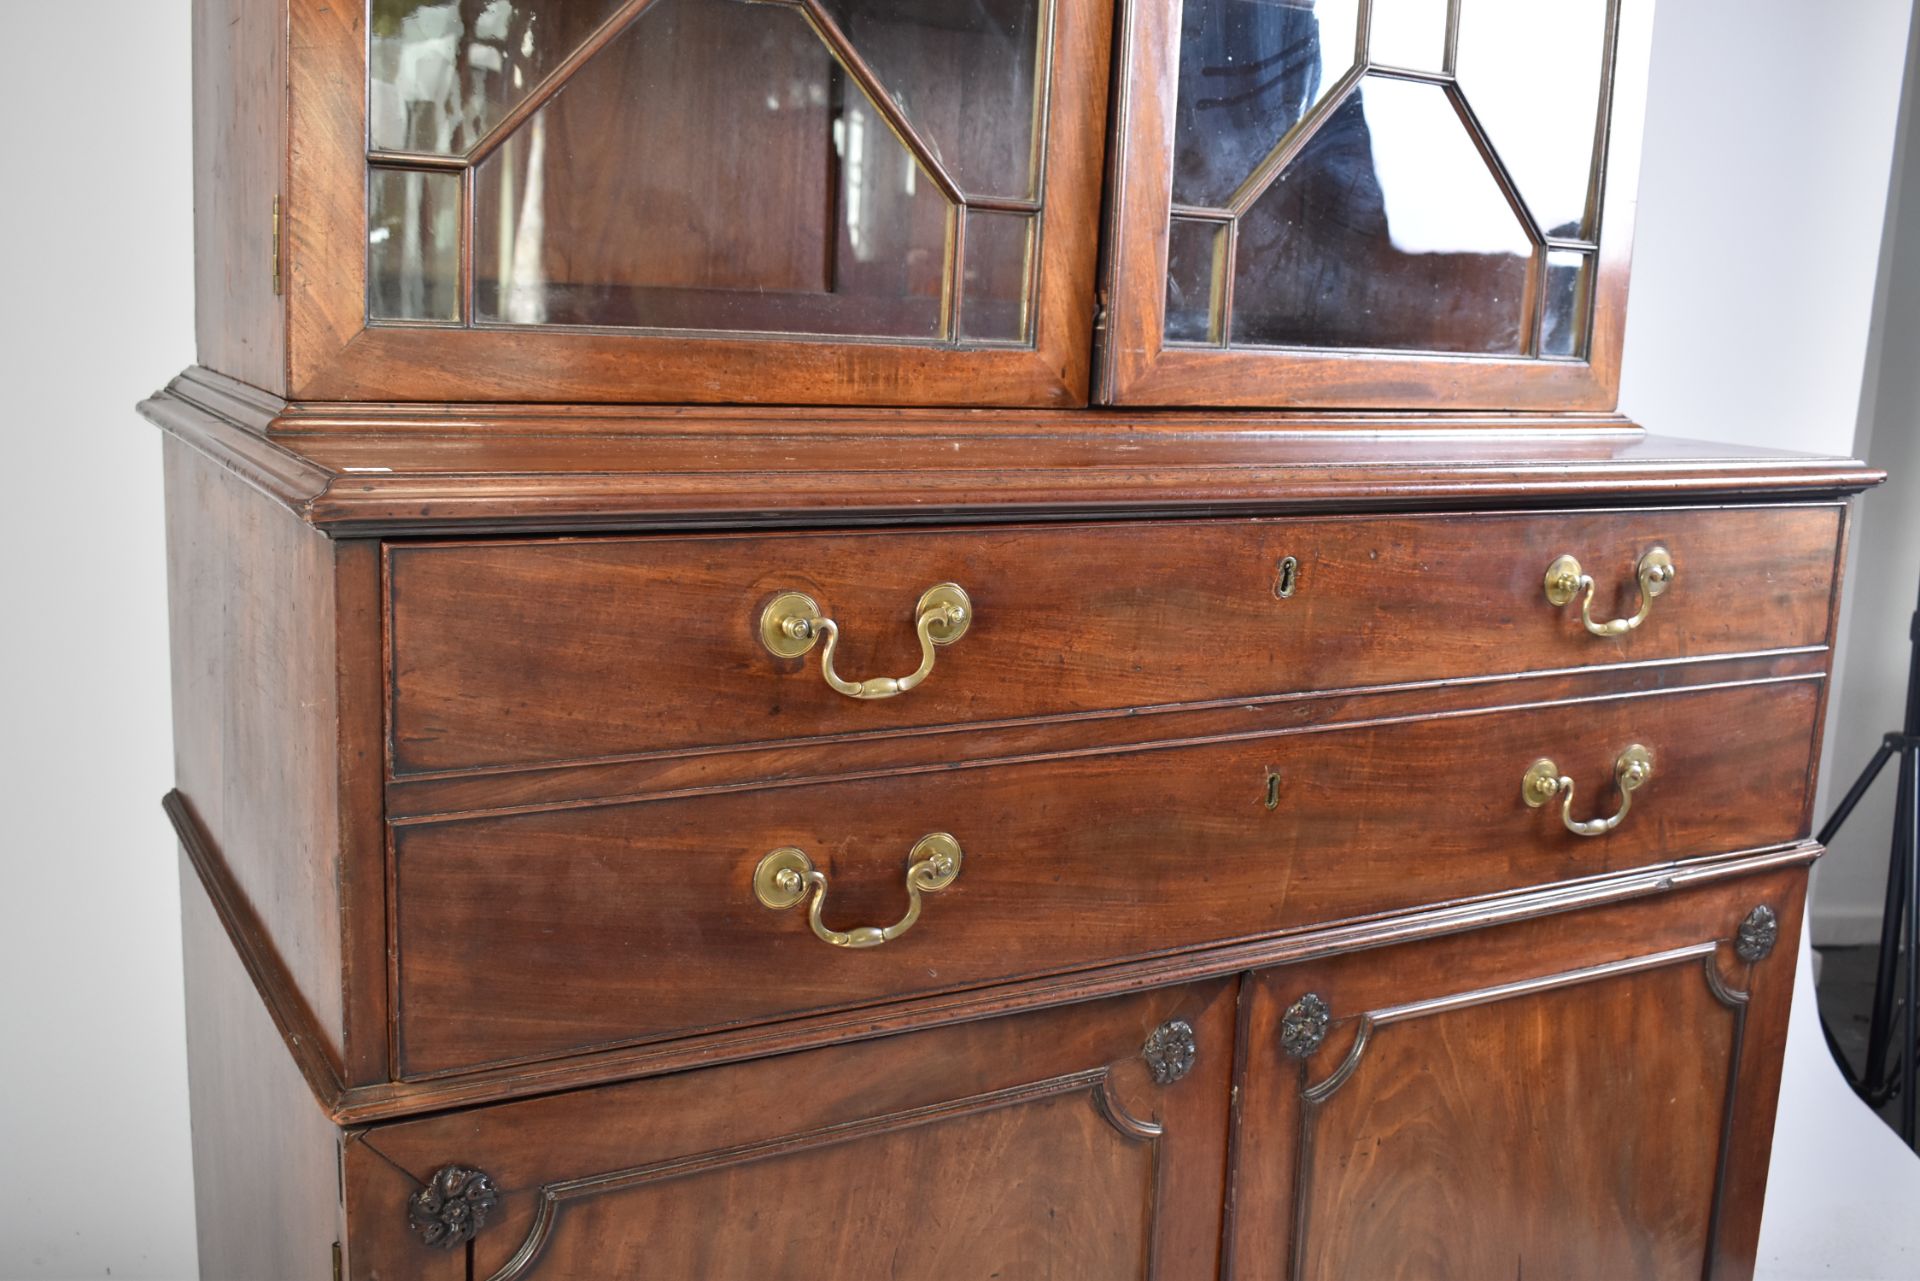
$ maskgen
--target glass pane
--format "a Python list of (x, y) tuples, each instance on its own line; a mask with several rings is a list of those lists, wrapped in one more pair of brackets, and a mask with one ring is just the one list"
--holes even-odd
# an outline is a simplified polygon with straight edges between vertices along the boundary
[(368, 316), (373, 319), (459, 322), (460, 178), (455, 174), (373, 169), (368, 174)]
[[(1438, 72), (1443, 71), (1449, 7), (1449, 0), (1373, 0), (1368, 55), (1370, 65), (1394, 67)], [(1513, 37), (1517, 42), (1521, 29), (1516, 29)]]
[(481, 321), (917, 338), (943, 337), (949, 204), (796, 8), (735, 0), (660, 0), (587, 64), (477, 171), (475, 309)]
[(966, 216), (964, 284), (961, 309), (961, 335), (966, 338), (991, 341), (1025, 342), (1028, 338), (1029, 289), (1033, 219), (1029, 215), (971, 211)]
[(1175, 218), (1170, 221), (1169, 235), (1165, 337), (1172, 342), (1218, 342), (1213, 313), (1226, 242), (1225, 225), (1217, 222)]
[(617, 9), (621, 0), (371, 0), (369, 131), (375, 149), (451, 154), (465, 152)]
[(1032, 193), (1036, 85), (1040, 76), (1040, 0), (862, 0), (825, 0), (824, 7), (961, 190), (976, 195), (1027, 199)]
[(1371, 76), (1339, 107), (1241, 221), (1236, 256), (1232, 339), (1235, 343), (1515, 354), (1526, 346), (1532, 244), (1441, 86)]
[(1456, 71), (1460, 87), (1544, 235), (1591, 240), (1595, 234), (1587, 210), (1601, 107), (1601, 91), (1606, 58), (1607, 0), (1462, 0)]
[(1545, 302), (1542, 319), (1541, 355), (1582, 358), (1586, 353), (1590, 321), (1593, 254), (1577, 251), (1551, 250), (1546, 254)]
[(1355, 62), (1359, 0), (1186, 0), (1183, 10), (1172, 188), (1174, 204), (1219, 208)]

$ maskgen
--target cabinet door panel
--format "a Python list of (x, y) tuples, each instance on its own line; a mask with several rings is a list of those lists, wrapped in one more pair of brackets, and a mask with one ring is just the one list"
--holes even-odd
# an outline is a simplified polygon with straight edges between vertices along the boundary
[(1676, 896), (1266, 973), (1252, 986), (1246, 1043), (1249, 1067), (1236, 1144), (1236, 1278), (1541, 1276), (1602, 1279), (1743, 1276), (1750, 1267), (1775, 1099), (1804, 872), (1793, 869)]
[(1263, 0), (1130, 0), (1122, 44), (1121, 118), (1108, 266), (1112, 314), (1099, 372), (1114, 403), (1604, 410), (1614, 407), (1651, 10), (1649, 0), (1563, 0), (1548, 7), (1507, 1), (1273, 4)]
[(498, 1198), (472, 1242), (475, 1277), (580, 1281), (616, 1275), (806, 1281), (828, 1276), (914, 1277), (917, 1281), (972, 1281), (983, 1276), (1118, 1281), (1130, 1277), (1197, 1280), (1217, 1275), (1237, 986), (1225, 980), (379, 1127), (348, 1145), (348, 1212), (356, 1276), (400, 1276), (425, 1245), (407, 1238), (401, 1209), (360, 1190), (391, 1187), (377, 1176), (398, 1166), (424, 1187), (449, 1162), (485, 1173)]
[(416, 0), (374, 0), (365, 24), (357, 7), (294, 0), (293, 168), (288, 202), (292, 389), (297, 398), (933, 404), (1076, 404), (1085, 402), (1110, 14), (1095, 0), (915, 0), (603, 0), (455, 6)]
[[(1152, 1150), (1108, 1125), (1081, 1090), (981, 1112), (961, 1113), (937, 1127), (880, 1128), (870, 1137), (801, 1150), (776, 1158), (739, 1162), (655, 1185), (642, 1183), (587, 1200), (569, 1219), (533, 1274), (551, 1281), (591, 1281), (611, 1275), (694, 1277), (793, 1277), (879, 1275), (962, 1281), (986, 1275), (1018, 1275), (1024, 1265), (1064, 1262), (1057, 1233), (1072, 1240), (1071, 1267), (1088, 1279), (1139, 1276), (1151, 1218)], [(979, 1188), (983, 1180), (1001, 1183), (992, 1194), (970, 1201), (968, 1214), (948, 1216), (939, 1209), (954, 1193)], [(675, 1233), (676, 1224), (752, 1223), (753, 1231)]]

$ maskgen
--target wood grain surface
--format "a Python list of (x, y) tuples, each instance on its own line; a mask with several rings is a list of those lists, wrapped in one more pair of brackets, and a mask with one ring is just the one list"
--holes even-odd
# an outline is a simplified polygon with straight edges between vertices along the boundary
[[(348, 1174), (384, 1163), (423, 1179), (451, 1159), (487, 1170), (502, 1193), (498, 1216), (474, 1241), (475, 1277), (587, 1278), (635, 1270), (669, 1276), (807, 1278), (856, 1274), (945, 1279), (1042, 1276), (1094, 1281), (1131, 1277), (1198, 1278), (1216, 1276), (1234, 1029), (1234, 983), (1215, 982), (471, 1112), (377, 1128), (348, 1145)], [(1142, 1052), (1156, 1027), (1178, 1018), (1192, 1030), (1192, 1068), (1166, 1085), (1154, 1081)], [(392, 1206), (357, 1202), (349, 1192), (349, 1217), (376, 1223), (383, 1255)], [(412, 1242), (393, 1242), (396, 1263), (413, 1257)]]
[(335, 536), (470, 532), (802, 527), (1281, 514), (1833, 498), (1876, 485), (1884, 474), (1853, 460), (1649, 435), (1618, 415), (1587, 413), (1453, 414), (1139, 410), (826, 409), (548, 405), (291, 403), (198, 367), (141, 404), (143, 414)]
[[(1817, 506), (1315, 521), (1175, 523), (991, 530), (389, 546), (387, 553), (393, 769), (396, 776), (1082, 713), (1584, 666), (1825, 645), (1841, 508)], [(926, 588), (951, 580), (968, 590), (976, 614), (964, 637), (941, 649), (927, 683), (897, 698), (861, 702), (833, 691), (821, 677), (821, 646), (800, 659), (775, 658), (759, 638), (760, 613), (778, 592), (803, 591), (841, 628), (835, 663), (844, 678), (908, 674), (919, 663), (914, 606)], [(1596, 580), (1595, 618), (1631, 617), (1641, 602), (1634, 566), (1654, 546), (1669, 548), (1680, 574), (1638, 630), (1613, 639), (1588, 635), (1576, 606), (1555, 608), (1541, 589), (1548, 562), (1570, 552)]]
[[(1683, 852), (1747, 848), (1801, 837), (1820, 681), (1803, 680), (1379, 724), (1225, 743), (664, 800), (403, 825), (393, 832), (398, 1065), (409, 1078), (1067, 970), (1641, 866)], [(958, 882), (927, 900), (913, 931), (873, 951), (847, 952), (816, 940), (799, 910), (776, 914), (755, 901), (750, 880), (762, 855), (783, 846), (803, 848), (829, 878), (828, 926), (889, 925), (904, 913), (908, 849), (927, 832), (952, 832), (966, 853)], [(1656, 772), (1617, 831), (1598, 839), (1569, 834), (1556, 810), (1525, 807), (1519, 780), (1534, 759), (1550, 755), (1576, 783), (1575, 818), (1610, 815), (1619, 805), (1611, 777), (1616, 754), (1636, 741), (1655, 752)]]
[[(1775, 1062), (1790, 996), (1804, 872), (1794, 870), (1707, 887), (1654, 905), (1584, 912), (1455, 938), (1267, 971), (1252, 979), (1245, 1035), (1248, 1064), (1236, 1141), (1232, 1274), (1238, 1278), (1388, 1277), (1749, 1278), (1765, 1174), (1747, 1145), (1764, 1147), (1772, 1129), (1778, 1070), (1761, 1074), (1757, 1062)], [(1285, 1013), (1308, 992), (1323, 998), (1333, 1014), (1324, 1045), (1302, 1061), (1281, 1047)], [(1763, 904), (1779, 914), (1781, 933), (1769, 958), (1748, 964), (1730, 946), (1741, 920)]]

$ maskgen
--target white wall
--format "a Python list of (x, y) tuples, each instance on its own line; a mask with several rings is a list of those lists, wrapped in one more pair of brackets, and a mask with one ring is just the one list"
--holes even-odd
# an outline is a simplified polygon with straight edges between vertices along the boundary
[[(134, 419), (131, 403), (191, 360), (188, 25), (186, 0), (94, 0), (80, 29), (69, 5), (5, 4), (8, 40), (22, 55), (0, 80), (10, 187), (0, 209), (7, 301), (0, 309), (6, 460), (18, 482), (0, 512), (9, 549), (3, 599), (21, 603), (6, 629), (4, 762), (10, 824), (0, 841), (8, 908), (0, 935), (0, 1013), (6, 1069), (0, 1092), (0, 1278), (184, 1278), (194, 1266), (173, 845), (156, 806), (170, 776), (158, 432)], [(1907, 15), (1901, 0), (1661, 0), (1623, 404), (1660, 431), (1845, 453), (1852, 448)], [(1804, 1055), (1790, 1069), (1789, 1117), (1808, 1115), (1805, 1090), (1824, 1089), (1831, 1073)], [(1800, 1239), (1796, 1197), (1775, 1198), (1770, 1238)]]
[[(1920, 572), (1920, 448), (1913, 443), (1920, 412), (1920, 195), (1908, 206), (1915, 233), (1900, 261), (1882, 233), (1890, 224), (1889, 181), (1908, 40), (1908, 0), (1848, 0), (1844, 5), (1808, 5), (1797, 0), (1662, 0), (1656, 23), (1653, 84), (1621, 407), (1655, 431), (1865, 458), (1898, 473), (1894, 487), (1864, 500), (1854, 534), (1848, 598), (1829, 718), (1822, 815), (1897, 716), (1905, 677), (1905, 623)], [(1876, 938), (1892, 803), (1889, 795), (1865, 807), (1816, 873), (1810, 926), (1819, 942)], [(1872, 325), (1882, 315), (1891, 321), (1884, 346), (1870, 342)], [(1895, 425), (1871, 439), (1879, 400)]]
[(1811, 4), (1803, 0), (1657, 0), (1652, 77), (1621, 398), (1623, 411), (1662, 433), (1842, 454), (1852, 450), (1876, 275), (1909, 14), (1907, 0), (1864, 0)]
[(182, 0), (94, 0), (82, 20), (71, 5), (0, 3), (11, 59), (0, 84), (6, 181), (0, 201), (0, 461), (9, 482), (0, 512), (6, 617), (0, 633), (0, 776), (7, 790), (0, 859), (4, 928), (0, 928), (0, 1277), (178, 1278), (192, 1274), (195, 1259), (174, 847), (157, 804), (172, 775), (158, 432), (135, 417), (131, 405), (192, 359), (188, 5)]
[[(1871, 356), (1855, 453), (1888, 472), (1888, 483), (1863, 498), (1852, 542), (1849, 592), (1839, 654), (1843, 674), (1830, 718), (1827, 794), (1830, 807), (1865, 767), (1884, 733), (1900, 730), (1910, 661), (1909, 625), (1920, 580), (1920, 359), (1920, 187), (1920, 150), (1914, 147), (1916, 115), (1920, 113), (1920, 38), (1909, 48), (1909, 78), (1896, 190), (1889, 205), (1883, 249), (1876, 344)], [(1860, 943), (1878, 940), (1895, 807), (1894, 770), (1889, 767), (1834, 841), (1820, 867), (1814, 898), (1814, 930), (1819, 943)]]

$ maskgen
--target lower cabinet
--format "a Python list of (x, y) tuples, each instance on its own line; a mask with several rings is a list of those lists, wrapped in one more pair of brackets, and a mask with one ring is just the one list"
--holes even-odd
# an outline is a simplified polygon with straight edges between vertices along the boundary
[(348, 1136), (344, 1168), (351, 1276), (791, 1281), (856, 1276), (916, 1281), (1337, 1278), (1741, 1278), (1751, 1271), (1805, 874), (1795, 865), (1628, 901), (1301, 961), (1247, 974), (375, 1127)]
[[(1221, 1243), (1235, 1017), (1235, 983), (1216, 981), (505, 1105), (362, 1132), (345, 1149), (352, 1276), (391, 1278), (419, 1276), (423, 1256), (470, 1242), (473, 1278), (603, 1281), (610, 1276), (705, 1281), (806, 1281), (845, 1276), (961, 1281), (1001, 1278), (1215, 1277)], [(392, 1166), (423, 1186), (406, 1207), (392, 1202)]]
[(1778, 1084), (1805, 873), (1796, 870), (1673, 895), (1265, 971), (1249, 978), (1243, 997), (1246, 1070), (1236, 1112), (1230, 1275), (1243, 1281), (1289, 1278), (1553, 1278), (1725, 1278), (1750, 1276)]

